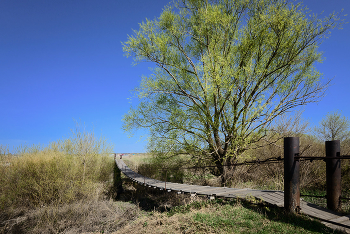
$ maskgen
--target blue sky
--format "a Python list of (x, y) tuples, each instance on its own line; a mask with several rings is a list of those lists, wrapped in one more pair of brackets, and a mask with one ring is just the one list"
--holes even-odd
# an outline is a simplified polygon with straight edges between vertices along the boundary
[[(143, 63), (132, 67), (133, 59), (124, 57), (121, 42), (127, 41), (127, 34), (132, 35), (132, 29), (138, 29), (138, 24), (147, 18), (152, 19), (159, 16), (163, 8), (169, 1), (163, 0), (73, 0), (15, 0), (0, 2), (0, 145), (8, 145), (10, 149), (19, 145), (44, 144), (69, 137), (75, 126), (75, 120), (85, 123), (87, 130), (94, 130), (96, 135), (103, 135), (107, 140), (115, 145), (114, 152), (145, 152), (146, 141), (139, 139), (140, 133), (130, 138), (123, 132), (121, 119), (130, 107), (131, 90), (138, 86), (142, 75), (150, 74), (148, 67), (153, 67), (153, 63)], [(350, 81), (350, 24), (345, 24), (342, 30), (334, 29), (330, 37), (323, 42), (318, 51), (324, 51), (325, 62), (316, 65), (317, 69), (324, 74), (324, 78), (334, 78), (330, 87), (321, 102), (307, 105), (302, 116), (315, 127), (328, 112), (339, 110), (345, 117), (350, 117), (349, 93)], [(347, 14), (346, 21), (350, 21), (350, 0), (306, 0), (302, 2), (314, 13), (324, 12), (321, 16), (325, 17), (334, 11), (339, 12), (344, 8), (342, 15)]]

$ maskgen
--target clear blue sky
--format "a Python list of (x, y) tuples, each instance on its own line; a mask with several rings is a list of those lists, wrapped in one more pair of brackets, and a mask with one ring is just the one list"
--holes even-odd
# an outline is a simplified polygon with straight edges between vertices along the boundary
[[(127, 34), (132, 35), (132, 29), (138, 29), (138, 24), (147, 18), (152, 19), (159, 16), (163, 8), (169, 1), (165, 0), (106, 0), (102, 1), (92, 0), (16, 0), (8, 1), (2, 0), (0, 4), (0, 145), (8, 145), (10, 149), (21, 144), (44, 144), (68, 137), (75, 126), (74, 119), (85, 123), (89, 131), (93, 129), (96, 135), (102, 135), (115, 145), (114, 152), (144, 152), (146, 144), (144, 140), (139, 140), (140, 133), (129, 139), (122, 129), (122, 116), (129, 111), (131, 92), (139, 83), (142, 75), (148, 75), (152, 62), (132, 66), (133, 59), (124, 57), (121, 42), (127, 41)], [(330, 111), (340, 110), (344, 116), (350, 117), (350, 58), (350, 24), (345, 24), (342, 30), (334, 29), (329, 39), (325, 40), (319, 50), (324, 52), (325, 62), (316, 65), (319, 71), (323, 73), (325, 78), (334, 78), (326, 96), (319, 103), (306, 105), (303, 117), (311, 122), (313, 127)], [(334, 11), (339, 12), (344, 8), (342, 15), (347, 14), (346, 21), (350, 21), (350, 0), (306, 0), (302, 2), (314, 13), (322, 13), (323, 17)]]

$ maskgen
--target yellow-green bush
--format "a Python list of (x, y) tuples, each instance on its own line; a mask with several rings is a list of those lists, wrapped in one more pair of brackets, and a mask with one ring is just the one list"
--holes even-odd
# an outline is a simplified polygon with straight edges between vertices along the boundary
[(41, 206), (47, 204), (55, 204), (68, 203), (80, 199), (96, 195), (95, 189), (99, 187), (101, 183), (109, 182), (111, 174), (113, 170), (113, 157), (110, 156), (111, 148), (103, 139), (95, 139), (94, 134), (77, 131), (72, 138), (62, 141), (55, 142), (46, 147), (42, 148), (38, 146), (34, 146), (30, 148), (22, 148), (21, 152), (17, 156), (6, 155), (2, 155), (0, 161), (0, 194), (0, 208), (24, 206), (33, 207)]

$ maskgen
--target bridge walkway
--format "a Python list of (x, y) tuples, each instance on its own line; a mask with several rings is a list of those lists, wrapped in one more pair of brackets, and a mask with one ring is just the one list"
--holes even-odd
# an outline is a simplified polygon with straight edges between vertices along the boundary
[[(133, 171), (126, 165), (122, 159), (116, 159), (116, 163), (119, 169), (128, 177), (135, 182), (150, 187), (171, 192), (184, 193), (188, 193), (196, 195), (205, 195), (212, 199), (217, 198), (239, 198), (244, 199), (248, 197), (253, 197), (257, 199), (279, 207), (284, 207), (284, 191), (264, 190), (259, 190), (246, 188), (242, 189), (223, 187), (217, 187), (193, 185), (168, 182), (153, 179), (144, 176)], [(350, 234), (350, 215), (346, 216), (342, 216), (342, 215), (311, 203), (301, 200), (301, 213), (320, 220), (325, 225), (334, 229), (338, 229)]]

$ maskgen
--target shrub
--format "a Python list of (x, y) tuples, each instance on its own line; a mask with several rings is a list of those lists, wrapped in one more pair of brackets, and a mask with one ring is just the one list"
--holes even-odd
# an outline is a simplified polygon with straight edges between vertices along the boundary
[(34, 146), (30, 148), (26, 147), (22, 147), (17, 156), (13, 156), (9, 155), (1, 157), (0, 168), (0, 172), (3, 176), (0, 179), (0, 209), (19, 206), (34, 207), (42, 206), (46, 204), (58, 204), (69, 203), (75, 200), (91, 196), (95, 196), (94, 192), (99, 185), (96, 184), (109, 182), (111, 174), (113, 170), (113, 158), (109, 154), (111, 151), (111, 146), (107, 144), (103, 138), (96, 139), (93, 133), (83, 132), (77, 129), (72, 137), (62, 141), (58, 141), (50, 144), (46, 147)]

